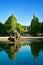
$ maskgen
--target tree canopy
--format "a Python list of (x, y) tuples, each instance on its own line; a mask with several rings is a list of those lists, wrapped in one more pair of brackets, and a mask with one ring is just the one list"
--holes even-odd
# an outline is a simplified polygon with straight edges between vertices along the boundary
[(31, 23), (29, 27), (28, 26), (28, 30), (30, 34), (35, 36), (38, 35), (43, 35), (43, 22), (39, 22), (39, 20), (34, 14), (33, 16), (33, 20), (32, 18)]
[(17, 23), (16, 26), (17, 31), (22, 35), (24, 31), (24, 29), (21, 24)]
[(3, 25), (0, 21), (0, 36), (10, 35), (10, 32), (12, 35), (15, 29), (22, 35), (24, 32), (25, 29), (26, 31), (26, 27), (27, 27), (27, 28), (29, 32), (29, 34), (33, 35), (36, 36), (34, 35), (39, 36), (43, 36), (43, 21), (41, 22), (39, 22), (39, 20), (37, 16), (33, 15), (33, 18), (32, 18), (30, 26), (26, 26), (22, 26), (19, 22), (18, 24), (17, 21), (16, 17), (12, 14), (12, 15), (8, 17), (8, 18)]
[(37, 28), (38, 30), (38, 26), (39, 20), (35, 15), (33, 15), (33, 19), (31, 21), (31, 34), (32, 32), (35, 36), (38, 31)]
[(16, 24), (17, 20), (14, 15), (11, 15), (6, 21), (4, 25), (5, 25), (6, 30), (7, 34), (13, 33), (12, 32), (12, 30), (13, 32), (16, 27)]

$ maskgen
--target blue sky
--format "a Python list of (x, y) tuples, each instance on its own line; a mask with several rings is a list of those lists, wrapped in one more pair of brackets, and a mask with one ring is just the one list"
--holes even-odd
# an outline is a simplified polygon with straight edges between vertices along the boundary
[(17, 19), (17, 22), (23, 25), (30, 25), (32, 17), (33, 17), (33, 13), (34, 14), (39, 18), (40, 22), (43, 21), (43, 0), (0, 0), (0, 20), (3, 24), (8, 18), (8, 17), (12, 15), (13, 13), (14, 15)]

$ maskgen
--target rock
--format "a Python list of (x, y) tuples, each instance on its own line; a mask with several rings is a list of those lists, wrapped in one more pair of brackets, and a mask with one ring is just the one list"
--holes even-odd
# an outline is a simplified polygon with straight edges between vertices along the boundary
[(15, 29), (14, 34), (14, 39), (10, 33), (10, 37), (7, 39), (9, 40), (16, 43), (20, 43), (21, 37), (20, 33), (18, 33)]
[(7, 39), (13, 42), (15, 41), (11, 34), (10, 33), (10, 37)]
[(14, 31), (14, 36), (15, 42), (18, 42), (16, 43), (20, 42), (21, 38), (20, 32), (19, 34), (17, 31)]

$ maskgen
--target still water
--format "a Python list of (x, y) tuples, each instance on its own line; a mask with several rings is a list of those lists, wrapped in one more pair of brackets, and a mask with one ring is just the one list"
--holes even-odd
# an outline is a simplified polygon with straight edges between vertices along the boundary
[[(18, 46), (20, 47), (15, 46), (17, 45), (12, 44), (0, 43), (0, 65), (43, 65), (43, 41), (26, 41), (28, 42), (24, 42), (26, 43), (22, 45), (22, 44)], [(24, 43), (23, 41), (22, 43)]]

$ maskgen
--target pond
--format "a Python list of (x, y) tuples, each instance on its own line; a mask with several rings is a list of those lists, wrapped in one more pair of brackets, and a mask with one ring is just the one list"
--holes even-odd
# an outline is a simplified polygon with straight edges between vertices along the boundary
[(21, 42), (26, 44), (23, 44), (19, 45), (19, 47), (16, 46), (18, 45), (4, 43), (0, 43), (0, 65), (43, 65), (43, 41), (27, 41), (25, 42)]

